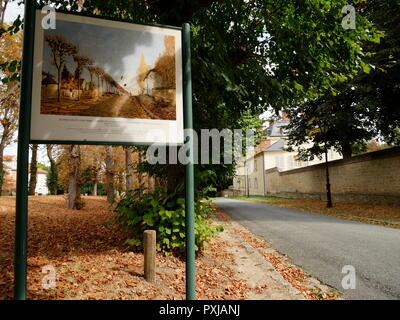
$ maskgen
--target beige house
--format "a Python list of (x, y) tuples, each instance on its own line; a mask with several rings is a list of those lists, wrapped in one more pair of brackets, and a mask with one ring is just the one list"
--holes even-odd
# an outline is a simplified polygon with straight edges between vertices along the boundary
[[(267, 187), (265, 170), (276, 168), (280, 171), (287, 171), (312, 165), (324, 162), (326, 160), (316, 158), (312, 161), (299, 161), (297, 152), (289, 152), (285, 150), (287, 146), (287, 141), (284, 129), (289, 122), (287, 118), (283, 117), (283, 119), (271, 123), (267, 131), (267, 135), (261, 142), (254, 155), (243, 159), (238, 164), (236, 168), (236, 176), (234, 179), (232, 188), (237, 194), (244, 195), (267, 195), (269, 192)], [(341, 159), (341, 155), (333, 150), (328, 150), (328, 160), (331, 161)]]
[(57, 98), (58, 94), (58, 83), (51, 74), (47, 73), (43, 73), (42, 78), (41, 92), (41, 96), (47, 98)]

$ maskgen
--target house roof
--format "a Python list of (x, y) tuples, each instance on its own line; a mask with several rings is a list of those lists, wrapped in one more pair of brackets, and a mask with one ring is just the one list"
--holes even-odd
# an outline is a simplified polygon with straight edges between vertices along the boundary
[(46, 85), (55, 84), (59, 83), (53, 78), (54, 77), (50, 74), (45, 74), (47, 75), (43, 78), (42, 83), (42, 85)]
[(49, 173), (45, 170), (41, 168), (37, 168), (37, 173), (40, 174), (46, 174)]
[(267, 148), (263, 150), (265, 151), (263, 152), (278, 151), (284, 151), (284, 149), (286, 141), (285, 139), (279, 139), (279, 140)]
[(286, 136), (285, 132), (284, 131), (284, 127), (288, 125), (290, 121), (286, 120), (277, 120), (279, 121), (274, 121), (271, 125), (268, 130), (269, 131), (268, 136), (273, 137), (282, 137)]

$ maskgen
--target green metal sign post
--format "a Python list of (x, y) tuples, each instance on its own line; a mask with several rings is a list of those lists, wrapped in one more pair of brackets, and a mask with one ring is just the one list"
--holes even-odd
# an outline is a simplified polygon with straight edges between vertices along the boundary
[(17, 167), (16, 206), (15, 233), (14, 284), (14, 298), (18, 300), (26, 300), (27, 257), (27, 236), (28, 214), (28, 174), (29, 152), (30, 130), (30, 118), (32, 90), (32, 71), (34, 43), (35, 7), (33, 0), (25, 0), (24, 27), (23, 52), (21, 82), (18, 140)]
[[(71, 141), (32, 141), (30, 136), (33, 70), (36, 7), (34, 0), (25, 0), (24, 29), (23, 51), (21, 85), (21, 95), (19, 117), (17, 166), (16, 210), (15, 231), (14, 285), (14, 300), (25, 300), (27, 288), (27, 256), (28, 214), (28, 174), (29, 152), (29, 143), (87, 144), (112, 144), (107, 142)], [(193, 134), (191, 130), (187, 130), (186, 143), (187, 153), (189, 160), (185, 167), (185, 196), (186, 242), (186, 298), (193, 301), (196, 295), (195, 254), (195, 223), (194, 200), (194, 160)], [(190, 24), (184, 24), (182, 28), (182, 56), (184, 125), (186, 129), (193, 129), (192, 104), (191, 54), (190, 37)], [(128, 145), (139, 145), (134, 143), (122, 143)]]
[[(185, 199), (186, 237), (186, 297), (189, 301), (195, 299), (196, 284), (195, 263), (195, 232), (194, 195), (194, 160), (193, 135), (192, 130), (188, 130), (186, 143), (188, 147), (188, 162), (185, 169)], [(191, 67), (191, 55), (190, 32), (190, 26), (186, 22), (183, 26), (182, 34), (183, 44), (183, 92), (184, 114), (184, 123), (186, 129), (193, 129), (192, 104), (192, 90)]]

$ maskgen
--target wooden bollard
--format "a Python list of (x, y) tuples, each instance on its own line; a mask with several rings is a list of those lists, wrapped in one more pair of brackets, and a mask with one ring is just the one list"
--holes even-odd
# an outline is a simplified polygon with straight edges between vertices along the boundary
[(144, 231), (144, 275), (145, 279), (149, 282), (154, 282), (155, 280), (156, 248), (156, 231), (154, 230), (148, 230)]

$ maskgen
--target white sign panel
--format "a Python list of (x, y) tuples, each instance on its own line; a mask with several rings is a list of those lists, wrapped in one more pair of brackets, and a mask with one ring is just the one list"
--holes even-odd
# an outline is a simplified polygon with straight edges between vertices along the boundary
[(42, 24), (43, 14), (37, 9), (36, 20), (31, 120), (31, 141), (79, 142), (110, 143), (114, 142), (131, 143), (154, 143), (183, 144), (182, 52), (181, 43), (181, 30), (177, 29), (134, 24), (67, 14), (57, 13), (55, 28), (43, 29)]

